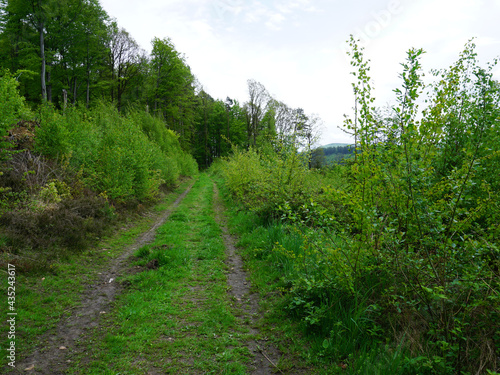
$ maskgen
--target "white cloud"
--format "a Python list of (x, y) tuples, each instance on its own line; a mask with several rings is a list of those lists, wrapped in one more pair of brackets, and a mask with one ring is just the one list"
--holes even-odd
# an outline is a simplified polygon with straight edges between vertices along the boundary
[(268, 8), (263, 4), (259, 1), (253, 1), (250, 5), (244, 8), (245, 22), (250, 23), (260, 23), (266, 15), (268, 12)]
[(314, 11), (317, 9), (313, 4), (312, 5), (310, 0), (297, 0), (293, 1), (281, 0), (283, 1), (278, 1), (276, 5), (275, 6), (276, 9), (282, 13), (291, 13), (296, 10), (305, 11)]
[[(411, 47), (423, 47), (428, 53), (421, 59), (425, 72), (433, 68), (446, 68), (455, 61), (467, 40), (475, 36), (480, 61), (489, 61), (498, 54), (500, 37), (497, 16), (500, 12), (500, 0), (399, 0), (400, 7), (388, 17), (386, 13), (397, 0), (360, 0), (349, 2), (325, 0), (188, 0), (101, 0), (103, 7), (147, 50), (153, 37), (170, 37), (180, 52), (185, 54), (192, 71), (213, 97), (222, 99), (229, 96), (242, 102), (247, 100), (246, 80), (251, 78), (259, 81), (276, 97), (293, 107), (302, 107), (307, 113), (317, 113), (325, 122), (324, 143), (346, 140), (346, 136), (335, 128), (343, 123), (343, 115), (352, 113), (353, 99), (349, 64), (343, 53), (345, 42), (350, 33), (370, 27), (375, 31), (368, 39), (366, 45), (366, 57), (371, 59), (371, 75), (375, 81), (375, 94), (381, 105), (394, 99), (392, 91), (399, 83), (400, 63), (404, 61), (406, 51)], [(500, 67), (495, 73), (500, 75)]]
[(276, 13), (269, 16), (268, 20), (265, 24), (269, 29), (274, 30), (281, 30), (281, 26), (284, 21), (285, 21), (285, 17), (281, 14), (280, 13)]

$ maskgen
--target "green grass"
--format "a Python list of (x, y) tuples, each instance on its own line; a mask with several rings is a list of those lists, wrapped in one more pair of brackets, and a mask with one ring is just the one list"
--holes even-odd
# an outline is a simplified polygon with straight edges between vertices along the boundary
[(154, 259), (158, 260), (159, 268), (126, 276), (119, 281), (127, 283), (128, 287), (116, 300), (113, 310), (106, 314), (102, 327), (87, 339), (88, 352), (93, 354), (75, 359), (69, 373), (74, 374), (141, 374), (149, 371), (177, 374), (245, 374), (252, 357), (246, 346), (247, 340), (251, 339), (248, 328), (237, 316), (227, 292), (224, 261), (225, 251), (220, 229), (213, 217), (213, 184), (206, 175), (201, 175), (200, 179), (164, 225), (159, 229), (154, 243), (138, 250), (135, 265), (143, 267)]
[[(295, 264), (272, 249), (277, 242), (298, 255), (302, 250), (302, 238), (279, 223), (264, 226), (254, 215), (233, 207), (229, 211), (229, 226), (232, 233), (239, 233), (241, 237), (239, 245), (249, 271), (253, 289), (261, 295), (261, 311), (259, 321), (254, 322), (240, 310), (228, 292), (226, 277), (225, 250), (221, 229), (214, 218), (213, 179), (202, 173), (189, 193), (158, 231), (154, 242), (136, 250), (130, 265), (130, 271), (117, 280), (124, 287), (113, 303), (101, 317), (99, 326), (81, 337), (76, 351), (70, 359), (68, 374), (144, 374), (151, 373), (194, 374), (247, 374), (254, 357), (248, 348), (251, 341), (266, 338), (283, 354), (277, 364), (285, 374), (301, 369), (309, 374), (329, 374), (342, 373), (341, 362), (333, 357), (331, 348), (324, 345), (325, 337), (311, 334), (300, 322), (285, 312), (286, 300), (283, 292), (284, 274), (293, 274)], [(58, 265), (52, 274), (19, 277), (24, 285), (20, 294), (24, 298), (21, 309), (27, 320), (22, 326), (22, 336), (29, 339), (22, 350), (22, 354), (29, 354), (36, 345), (39, 335), (56, 326), (59, 319), (69, 314), (78, 303), (83, 287), (93, 280), (110, 259), (118, 256), (125, 246), (134, 242), (137, 235), (148, 229), (152, 221), (146, 220), (140, 223), (126, 225), (120, 233), (104, 242), (97, 248)], [(369, 352), (358, 363), (384, 362), (389, 358), (379, 353)], [(157, 210), (165, 210), (177, 195), (173, 196)], [(155, 261), (158, 268), (148, 268)], [(220, 185), (220, 190), (224, 196), (224, 186)], [(259, 334), (251, 334), (257, 327)]]
[(290, 318), (283, 310), (283, 298), (282, 291), (284, 269), (290, 266), (272, 250), (276, 242), (291, 245), (299, 251), (301, 242), (297, 236), (288, 232), (279, 222), (266, 225), (253, 213), (243, 210), (229, 198), (229, 194), (222, 180), (215, 178), (222, 196), (225, 201), (229, 218), (228, 224), (230, 232), (239, 237), (238, 245), (248, 271), (253, 290), (260, 294), (262, 315), (259, 327), (261, 336), (267, 337), (282, 354), (277, 366), (285, 373), (292, 372), (296, 369), (300, 369), (308, 374), (322, 374), (323, 365), (314, 360), (315, 353), (311, 349), (310, 337), (305, 334), (296, 320)]
[[(98, 273), (108, 263), (109, 259), (117, 257), (122, 251), (124, 247), (133, 243), (139, 234), (149, 229), (155, 217), (136, 217), (132, 221), (124, 222), (120, 231), (102, 240), (98, 246), (82, 253), (65, 257), (49, 266), (49, 271), (30, 273), (16, 273), (16, 310), (18, 314), (16, 328), (16, 350), (17, 360), (30, 354), (39, 343), (39, 339), (41, 335), (56, 327), (58, 322), (64, 317), (69, 316), (72, 310), (79, 305), (81, 294), (86, 286), (99, 277)], [(169, 195), (153, 209), (156, 211), (165, 210), (191, 182), (186, 180), (174, 193)], [(5, 297), (7, 293), (6, 273), (2, 273), (2, 282), (1, 292)], [(0, 343), (2, 350), (8, 347), (7, 335), (2, 335)], [(6, 316), (8, 304), (4, 302), (0, 309), (1, 316)], [(0, 368), (4, 368), (7, 364), (6, 356), (0, 356)], [(2, 262), (6, 264), (10, 261), (3, 253)], [(7, 332), (7, 327), (4, 322), (1, 327), (3, 332)], [(7, 270), (6, 265), (3, 271)]]

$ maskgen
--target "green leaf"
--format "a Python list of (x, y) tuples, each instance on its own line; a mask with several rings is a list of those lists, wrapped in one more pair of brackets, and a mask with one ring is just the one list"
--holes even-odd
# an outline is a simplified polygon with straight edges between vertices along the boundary
[(325, 339), (322, 344), (322, 345), (324, 349), (328, 349), (328, 348), (330, 345), (329, 340), (327, 339)]

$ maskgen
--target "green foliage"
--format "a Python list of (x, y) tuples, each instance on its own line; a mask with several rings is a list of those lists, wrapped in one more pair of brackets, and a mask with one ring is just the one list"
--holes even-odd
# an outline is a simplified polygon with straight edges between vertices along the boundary
[(57, 112), (51, 105), (46, 103), (41, 106), (40, 113), (40, 126), (37, 130), (36, 134), (35, 149), (38, 152), (52, 158), (63, 157), (68, 154), (70, 145), (69, 132), (67, 126), (67, 122), (65, 117)]
[(352, 154), (351, 151), (351, 146), (347, 145), (341, 145), (337, 146), (323, 146), (324, 154), (326, 159), (325, 164), (340, 164), (344, 163), (344, 159), (346, 160), (350, 159)]
[[(8, 130), (13, 127), (16, 122), (22, 117), (27, 114), (27, 110), (25, 106), (24, 98), (19, 95), (18, 88), (18, 82), (12, 77), (8, 71), (0, 72), (0, 162), (8, 160), (11, 155), (9, 149), (9, 144), (5, 140)], [(0, 196), (0, 211), (6, 203), (6, 200)], [(9, 188), (2, 188), (0, 185), (0, 193), (9, 192)], [(0, 170), (0, 176), (4, 175), (3, 174), (2, 170)]]
[(25, 0), (14, 0), (8, 2), (5, 8), (5, 26), (0, 34), (0, 57), (1, 65), (15, 71), (24, 71), (19, 77), (22, 92), (29, 102), (40, 103), (42, 70), (45, 66), (45, 91), (42, 95), (46, 101), (63, 104), (63, 88), (68, 95), (68, 101), (74, 103), (79, 99), (88, 103), (91, 98), (103, 93), (103, 81), (107, 81), (107, 68), (104, 63), (110, 52), (107, 45), (109, 38), (107, 27), (108, 17), (97, 1), (72, 0), (63, 2), (50, 0), (37, 1)]
[[(420, 121), (417, 100), (423, 89), (420, 61), (422, 50), (410, 50), (401, 75), (403, 89), (396, 89), (397, 104), (394, 108), (394, 121), (380, 122), (372, 106), (368, 68), (359, 49), (353, 44), (353, 66), (357, 69), (355, 89), (360, 107), (355, 122), (348, 121), (346, 126), (354, 131), (357, 141), (355, 160), (349, 165), (351, 182), (348, 195), (338, 191), (332, 193), (349, 211), (353, 221), (339, 223), (338, 233), (354, 236), (349, 252), (353, 254), (368, 254), (377, 266), (390, 272), (395, 279), (386, 286), (383, 298), (379, 302), (387, 315), (381, 321), (383, 325), (396, 327), (397, 331), (412, 332), (413, 338), (408, 347), (415, 351), (419, 345), (430, 358), (435, 358), (431, 368), (438, 373), (454, 373), (484, 366), (495, 366), (495, 329), (489, 330), (482, 327), (484, 320), (498, 322), (497, 272), (484, 254), (494, 252), (496, 245), (486, 233), (491, 225), (485, 225), (498, 207), (498, 196), (492, 192), (492, 168), (488, 173), (482, 164), (483, 159), (494, 160), (498, 147), (482, 141), (486, 132), (497, 127), (499, 95), (498, 84), (492, 80), (491, 69), (478, 68), (472, 44), (468, 44), (459, 61), (441, 76), (434, 88), (430, 106), (423, 112)], [(349, 268), (356, 273), (355, 278), (362, 277), (368, 266), (349, 263)], [(481, 355), (471, 347), (480, 347), (483, 353), (490, 352), (488, 356)]]
[(18, 89), (18, 83), (7, 70), (3, 72), (0, 72), (0, 137), (6, 136), (6, 131), (17, 122), (26, 110), (24, 100), (19, 94)]
[[(319, 355), (328, 354), (345, 364), (352, 373), (363, 373), (362, 368), (380, 369), (377, 373), (434, 374), (470, 373), (480, 368), (493, 370), (498, 367), (500, 321), (498, 228), (499, 212), (498, 180), (499, 154), (500, 85), (491, 77), (496, 61), (485, 69), (478, 66), (473, 43), (468, 43), (456, 64), (444, 71), (435, 73), (440, 78), (430, 89), (424, 111), (419, 109), (424, 88), (420, 61), (423, 51), (412, 49), (402, 65), (402, 88), (394, 90), (397, 101), (388, 117), (383, 117), (373, 106), (372, 83), (362, 49), (351, 39), (356, 111), (353, 120), (347, 118), (346, 127), (355, 137), (354, 156), (343, 165), (321, 174), (308, 172), (293, 152), (274, 154), (264, 151), (236, 151), (225, 165), (223, 175), (233, 197), (265, 218), (274, 217), (294, 225), (286, 238), (300, 234), (301, 240), (290, 242), (279, 239), (254, 251), (256, 256), (269, 261), (281, 272), (285, 308), (317, 337)], [(389, 341), (396, 355), (375, 355)], [(269, 238), (273, 238), (275, 230), (269, 229)]]
[(170, 38), (159, 39), (155, 37), (152, 42), (152, 48), (150, 66), (150, 73), (148, 76), (150, 90), (148, 90), (148, 102), (150, 107), (154, 114), (162, 118), (168, 123), (170, 128), (177, 132), (180, 136), (181, 142), (186, 149), (190, 146), (191, 141), (195, 141), (193, 132), (194, 124), (194, 107), (195, 103), (194, 86), (194, 77), (182, 54), (176, 50), (174, 45)]
[(196, 174), (198, 170), (198, 167), (194, 158), (182, 149), (180, 144), (179, 137), (175, 132), (167, 128), (164, 121), (145, 112), (135, 111), (128, 115), (135, 123), (140, 125), (142, 130), (147, 136), (150, 141), (153, 142), (159, 146), (162, 152), (170, 158), (172, 163), (177, 166), (178, 173), (183, 176), (192, 176)]
[(243, 147), (247, 146), (246, 120), (246, 114), (244, 109), (240, 106), (238, 102), (228, 98), (224, 101), (214, 99), (203, 90), (197, 94), (196, 119), (197, 123), (195, 137), (193, 141), (193, 155), (202, 169), (208, 168), (213, 162), (219, 158), (227, 157), (231, 153), (232, 147)]
[(53, 180), (44, 186), (40, 191), (39, 196), (42, 201), (49, 204), (56, 204), (61, 202), (63, 198), (67, 198), (70, 197), (70, 189), (63, 181), (57, 180)]
[(266, 218), (280, 217), (288, 211), (290, 207), (294, 210), (308, 204), (310, 196), (318, 187), (316, 183), (316, 175), (309, 170), (303, 156), (293, 149), (289, 151), (283, 149), (280, 155), (276, 153), (271, 149), (263, 150), (258, 154), (253, 148), (246, 151), (235, 149), (232, 156), (228, 160), (224, 168), (223, 175), (227, 185), (233, 196), (247, 208)]
[(158, 191), (159, 186), (164, 182), (172, 184), (177, 179), (177, 171), (170, 168), (168, 162), (158, 146), (150, 141), (137, 125), (127, 118), (120, 117), (116, 111), (111, 109), (101, 108), (95, 115), (93, 124), (98, 128), (101, 134), (100, 143), (94, 152), (97, 157), (95, 163), (85, 166), (89, 174), (89, 181), (100, 191), (104, 191), (110, 198), (128, 200), (134, 198), (141, 200), (154, 198)]
[(166, 128), (163, 122), (145, 113), (134, 112), (124, 118), (117, 111), (109, 106), (102, 105), (91, 111), (69, 107), (62, 115), (53, 108), (45, 104), (41, 112), (41, 125), (37, 132), (35, 149), (45, 155), (52, 157), (65, 157), (75, 170), (82, 170), (86, 184), (99, 192), (104, 192), (108, 197), (120, 201), (126, 201), (136, 199), (140, 201), (154, 199), (162, 185), (171, 186), (176, 184), (180, 173), (187, 176), (196, 173), (197, 168), (194, 159), (181, 150), (176, 134)]
[(82, 250), (103, 234), (115, 217), (114, 204), (148, 202), (156, 199), (162, 188), (171, 188), (177, 184), (181, 173), (185, 176), (197, 173), (197, 165), (193, 158), (181, 149), (177, 135), (166, 127), (163, 122), (145, 113), (135, 112), (123, 117), (112, 106), (103, 104), (91, 110), (71, 106), (62, 111), (56, 110), (53, 105), (46, 103), (39, 109), (39, 125), (33, 122), (36, 135), (33, 148), (19, 151), (1, 165), (3, 173), (0, 177), (0, 201), (2, 233), (6, 236), (5, 247), (14, 251), (32, 251), (35, 258), (45, 262), (64, 253), (65, 249)]

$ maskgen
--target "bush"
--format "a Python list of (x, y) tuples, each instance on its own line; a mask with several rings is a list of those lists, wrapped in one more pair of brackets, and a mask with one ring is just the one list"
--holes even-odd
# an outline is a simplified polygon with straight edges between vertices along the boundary
[(103, 198), (95, 197), (83, 197), (78, 199), (67, 199), (55, 205), (42, 207), (22, 208), (4, 213), (0, 220), (8, 239), (8, 244), (13, 246), (18, 251), (22, 249), (30, 249), (43, 254), (50, 254), (54, 251), (62, 249), (82, 250), (102, 235), (113, 217), (108, 204)]
[[(247, 151), (235, 150), (222, 169), (224, 180), (233, 197), (240, 202), (248, 209), (269, 220), (287, 215), (290, 211), (297, 212), (306, 205), (319, 193), (320, 187), (317, 180), (321, 177), (318, 173), (308, 170), (299, 153), (294, 150), (289, 153), (280, 154), (270, 151), (266, 153), (259, 153), (251, 149)], [(306, 216), (311, 212), (305, 207), (302, 219), (307, 220)]]
[(136, 111), (129, 115), (132, 120), (141, 127), (143, 131), (151, 141), (157, 144), (165, 154), (172, 158), (171, 163), (174, 163), (180, 175), (187, 176), (192, 176), (197, 173), (198, 169), (197, 163), (193, 157), (182, 149), (179, 142), (179, 136), (174, 132), (166, 127), (166, 125), (164, 121), (156, 117), (151, 116), (149, 113)]
[[(18, 120), (21, 117), (28, 112), (24, 103), (24, 99), (19, 94), (17, 89), (18, 83), (10, 74), (8, 71), (0, 71), (0, 163), (9, 159), (11, 155), (8, 142), (5, 139), (7, 132)], [(4, 198), (0, 196), (0, 210), (4, 206), (6, 202)], [(8, 192), (8, 189), (2, 188), (0, 185), (0, 194)], [(5, 172), (0, 170), (0, 177)]]
[(343, 166), (345, 183), (318, 184), (322, 181), (301, 166), (293, 154), (270, 156), (264, 152), (237, 152), (227, 161), (223, 175), (234, 198), (263, 216), (282, 218), (295, 226), (304, 239), (300, 247), (280, 241), (274, 245), (273, 267), (283, 272), (287, 309), (312, 331), (325, 339), (324, 349), (343, 360), (349, 352), (352, 371), (368, 360), (379, 361), (372, 351), (386, 341), (407, 357), (402, 365), (407, 373), (451, 374), (481, 372), (498, 369), (500, 354), (499, 338), (500, 334), (499, 211), (498, 177), (499, 163), (500, 85), (493, 78), (494, 63), (484, 69), (478, 66), (473, 44), (469, 43), (457, 62), (449, 69), (438, 73), (439, 78), (432, 88), (428, 107), (420, 113), (417, 103), (423, 88), (420, 60), (423, 50), (410, 50), (401, 75), (403, 88), (395, 90), (397, 102), (389, 116), (382, 117), (373, 106), (369, 69), (362, 52), (352, 39), (352, 66), (356, 69), (354, 86), (358, 105), (354, 122), (346, 119), (347, 131), (353, 132), (357, 143), (352, 159)]
[(51, 104), (47, 103), (41, 106), (40, 111), (40, 126), (37, 128), (34, 149), (38, 152), (50, 158), (56, 158), (68, 155), (70, 148), (69, 132), (67, 128), (67, 119), (56, 111)]
[(8, 129), (14, 125), (19, 119), (21, 117), (26, 114), (27, 110), (25, 106), (24, 98), (20, 96), (17, 89), (18, 83), (10, 74), (8, 71), (0, 72), (0, 137), (5, 136)]
[(41, 125), (37, 133), (35, 149), (42, 154), (52, 158), (67, 159), (75, 170), (82, 170), (84, 180), (88, 186), (99, 192), (105, 192), (108, 197), (121, 202), (136, 200), (143, 201), (155, 199), (162, 185), (170, 187), (176, 184), (180, 174), (190, 176), (198, 170), (193, 158), (181, 150), (177, 136), (165, 127), (164, 123), (146, 113), (133, 113), (127, 117), (121, 116), (113, 107), (102, 104), (90, 111), (82, 108), (67, 108), (63, 114), (59, 114), (53, 107), (46, 105), (41, 108)]

